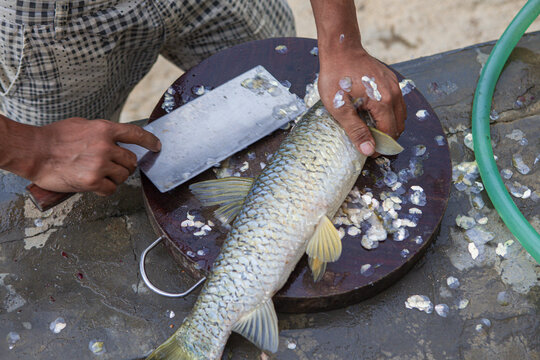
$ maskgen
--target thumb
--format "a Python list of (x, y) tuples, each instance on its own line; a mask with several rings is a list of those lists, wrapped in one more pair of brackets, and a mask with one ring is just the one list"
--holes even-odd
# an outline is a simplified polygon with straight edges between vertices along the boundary
[(350, 99), (344, 99), (345, 103), (341, 108), (337, 109), (335, 116), (336, 121), (342, 126), (350, 139), (359, 152), (366, 156), (372, 156), (375, 152), (375, 142), (367, 125), (361, 118), (352, 103)]

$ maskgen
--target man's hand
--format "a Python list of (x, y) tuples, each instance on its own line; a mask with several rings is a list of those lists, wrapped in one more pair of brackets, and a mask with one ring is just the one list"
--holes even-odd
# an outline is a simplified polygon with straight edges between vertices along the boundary
[(378, 129), (395, 138), (403, 132), (406, 115), (406, 107), (399, 86), (396, 75), (384, 65), (361, 49), (347, 49), (345, 53), (327, 58), (325, 62), (321, 61), (321, 66), (319, 78), (319, 91), (322, 102), (335, 119), (341, 124), (359, 151), (366, 155), (373, 155), (375, 143), (365, 123), (359, 117), (357, 109), (366, 110), (371, 114)]
[(42, 188), (59, 192), (76, 192), (91, 191), (103, 196), (114, 193), (117, 186), (125, 181), (135, 170), (137, 166), (137, 160), (135, 154), (118, 146), (117, 142), (136, 144), (155, 152), (161, 150), (161, 145), (157, 137), (135, 125), (127, 124), (119, 124), (104, 120), (88, 120), (80, 118), (71, 118), (39, 128), (40, 134), (37, 139), (42, 151), (38, 156), (30, 179)]
[(70, 118), (42, 127), (34, 127), (16, 123), (3, 117), (0, 129), (0, 137), (8, 139), (11, 146), (0, 146), (6, 152), (0, 156), (0, 167), (15, 173), (32, 181), (44, 189), (60, 192), (81, 192), (90, 191), (103, 196), (114, 193), (118, 185), (124, 182), (134, 171), (137, 165), (136, 156), (131, 152), (118, 146), (117, 142), (136, 144), (155, 152), (160, 151), (161, 145), (157, 137), (135, 125), (127, 124), (119, 124), (104, 120), (90, 120), (79, 118)]
[(369, 130), (357, 113), (357, 109), (369, 111), (375, 122), (377, 128), (395, 138), (399, 136), (404, 129), (404, 123), (406, 116), (406, 107), (395, 74), (363, 49), (356, 17), (356, 9), (353, 0), (337, 0), (333, 1), (317, 0), (311, 0), (317, 27), (320, 60), (319, 91), (322, 101), (326, 108), (343, 127), (351, 140), (360, 152), (368, 156), (373, 154), (375, 149), (375, 142)]

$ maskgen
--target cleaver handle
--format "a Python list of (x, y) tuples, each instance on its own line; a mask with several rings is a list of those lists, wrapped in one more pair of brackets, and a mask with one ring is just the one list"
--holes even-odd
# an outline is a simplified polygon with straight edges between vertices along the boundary
[(63, 193), (46, 190), (33, 183), (26, 187), (31, 199), (38, 209), (43, 212), (61, 203), (76, 193)]

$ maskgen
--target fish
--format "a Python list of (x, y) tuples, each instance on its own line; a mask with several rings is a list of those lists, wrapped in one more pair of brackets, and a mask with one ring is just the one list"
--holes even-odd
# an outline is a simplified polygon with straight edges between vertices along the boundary
[[(231, 332), (239, 333), (264, 351), (277, 352), (279, 333), (277, 316), (272, 300), (273, 295), (284, 285), (299, 260), (306, 252), (314, 281), (320, 280), (324, 275), (327, 263), (338, 260), (342, 247), (340, 236), (331, 220), (354, 185), (367, 159), (357, 150), (345, 132), (319, 101), (301, 119), (280, 145), (270, 162), (257, 178), (233, 177), (204, 181), (190, 185), (190, 189), (203, 206), (219, 206), (214, 215), (223, 223), (230, 223), (231, 227), (219, 254), (191, 312), (173, 335), (149, 355), (148, 360), (187, 360), (220, 359)], [(393, 138), (371, 127), (376, 144), (376, 151), (384, 155), (395, 155), (404, 149)]]

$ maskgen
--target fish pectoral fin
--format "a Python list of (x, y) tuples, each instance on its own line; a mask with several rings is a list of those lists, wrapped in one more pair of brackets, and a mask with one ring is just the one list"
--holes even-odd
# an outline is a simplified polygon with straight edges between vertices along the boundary
[(308, 257), (308, 263), (310, 268), (312, 272), (314, 282), (317, 282), (321, 280), (325, 272), (327, 263), (315, 258)]
[(248, 339), (260, 348), (274, 353), (277, 352), (279, 339), (278, 322), (277, 317), (272, 300), (268, 298), (268, 300), (238, 322), (233, 326), (232, 330)]
[(322, 262), (334, 262), (340, 257), (342, 249), (341, 240), (339, 234), (331, 220), (327, 216), (323, 216), (320, 220), (312, 237), (309, 241), (307, 247), (306, 252), (309, 257), (317, 259)]
[(232, 202), (230, 202), (218, 208), (214, 213), (217, 219), (219, 219), (222, 224), (228, 224), (234, 219), (241, 209), (244, 203), (244, 199)]
[(372, 135), (375, 141), (375, 151), (383, 155), (394, 155), (398, 154), (405, 149), (391, 137), (383, 132), (375, 128), (369, 127)]
[(330, 219), (326, 216), (321, 218), (312, 237), (308, 243), (306, 250), (308, 257), (308, 263), (312, 271), (314, 282), (321, 280), (326, 269), (327, 262), (334, 262), (340, 257), (342, 250), (342, 243), (338, 232)]
[(203, 206), (208, 206), (221, 205), (215, 212), (216, 217), (225, 225), (234, 219), (242, 207), (243, 203), (253, 184), (254, 179), (245, 177), (227, 177), (225, 178), (204, 181), (192, 184), (189, 187), (191, 191)]

